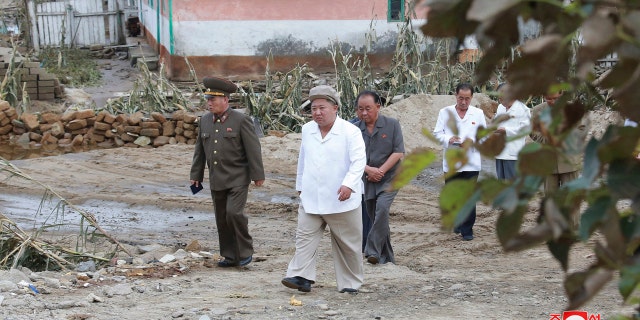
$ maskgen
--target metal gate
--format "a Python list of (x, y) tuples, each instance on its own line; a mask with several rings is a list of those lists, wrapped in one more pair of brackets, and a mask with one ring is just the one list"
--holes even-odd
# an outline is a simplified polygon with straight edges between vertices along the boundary
[[(125, 42), (121, 7), (125, 6), (124, 0), (71, 0), (44, 2), (38, 3), (34, 0), (29, 0), (28, 6), (32, 29), (33, 46), (37, 51), (42, 47), (58, 47), (63, 46), (82, 47), (94, 45), (117, 45)], [(127, 0), (126, 4), (131, 3)]]

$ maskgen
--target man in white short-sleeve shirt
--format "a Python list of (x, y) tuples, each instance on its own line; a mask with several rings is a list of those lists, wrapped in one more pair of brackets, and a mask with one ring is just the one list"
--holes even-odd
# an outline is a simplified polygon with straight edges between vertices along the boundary
[[(480, 126), (486, 127), (486, 120), (482, 110), (470, 105), (473, 93), (473, 87), (467, 83), (461, 83), (456, 88), (456, 104), (445, 107), (439, 111), (438, 118), (433, 133), (443, 146), (443, 153), (449, 148), (460, 148), (462, 143), (468, 138), (475, 143), (476, 137), (476, 132)], [(443, 169), (446, 175), (451, 169), (457, 173), (445, 178), (445, 183), (458, 179), (468, 179), (477, 181), (478, 176), (481, 169), (481, 156), (478, 150), (472, 147), (467, 150), (468, 163), (464, 164), (456, 163), (454, 168), (450, 168), (443, 154)], [(463, 223), (454, 227), (454, 231), (462, 235), (463, 240), (468, 241), (473, 240), (473, 227), (476, 217), (476, 209), (475, 205)], [(451, 118), (455, 123), (458, 131), (457, 135), (448, 124)]]

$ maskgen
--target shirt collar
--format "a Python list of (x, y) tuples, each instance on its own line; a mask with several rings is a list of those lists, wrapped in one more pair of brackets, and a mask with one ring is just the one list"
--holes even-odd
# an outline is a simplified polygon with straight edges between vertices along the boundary
[[(343, 126), (343, 120), (346, 124), (347, 121), (342, 119), (338, 116), (336, 116), (336, 120), (335, 120), (333, 125), (329, 132), (329, 134), (338, 134), (342, 133), (344, 129)], [(320, 129), (316, 122), (314, 126), (312, 126), (313, 130), (311, 133), (320, 133)]]
[(216, 122), (220, 121), (218, 122), (224, 123), (228, 117), (230, 108), (227, 108), (223, 113), (219, 114), (214, 114), (213, 117), (213, 121)]

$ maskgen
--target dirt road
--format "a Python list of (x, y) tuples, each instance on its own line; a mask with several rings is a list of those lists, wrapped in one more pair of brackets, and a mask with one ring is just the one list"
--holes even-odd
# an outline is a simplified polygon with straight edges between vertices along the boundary
[[(194, 146), (168, 145), (157, 149), (125, 148), (74, 153), (12, 162), (33, 178), (48, 185), (75, 204), (94, 214), (102, 227), (127, 246), (133, 257), (120, 256), (123, 265), (106, 267), (93, 272), (60, 272), (0, 271), (0, 316), (4, 319), (391, 319), (549, 319), (551, 314), (560, 312), (566, 305), (562, 283), (564, 274), (544, 246), (521, 253), (503, 253), (496, 239), (494, 227), (497, 213), (486, 206), (479, 205), (474, 241), (463, 242), (458, 235), (440, 230), (438, 192), (442, 184), (439, 161), (426, 169), (413, 183), (400, 191), (391, 209), (391, 237), (398, 264), (365, 265), (365, 285), (357, 295), (337, 292), (328, 236), (324, 238), (319, 253), (318, 279), (309, 294), (293, 291), (280, 284), (294, 250), (297, 202), (294, 186), (299, 134), (290, 134), (281, 138), (270, 136), (262, 139), (267, 181), (262, 188), (251, 188), (247, 211), (256, 252), (255, 261), (245, 268), (220, 269), (212, 263), (215, 256), (206, 258), (192, 256), (165, 263), (159, 262), (166, 254), (180, 255), (187, 244), (197, 240), (201, 246), (196, 252), (217, 254), (217, 234), (208, 189), (194, 196), (188, 189), (188, 173)], [(0, 180), (0, 211), (28, 230), (44, 218), (34, 214), (43, 194), (36, 186), (17, 179), (7, 180)], [(631, 314), (632, 307), (623, 305), (614, 281), (582, 310), (607, 318), (619, 313)], [(428, 121), (435, 121), (433, 109), (407, 108), (392, 115), (429, 127)], [(590, 249), (595, 243), (578, 244), (570, 259), (570, 270), (584, 269), (594, 258)], [(408, 149), (423, 143), (417, 129), (404, 132)], [(17, 279), (23, 279), (41, 290), (38, 295), (19, 285)], [(433, 103), (441, 107), (448, 96), (434, 102), (429, 98), (415, 101), (420, 104)], [(536, 215), (533, 207), (525, 224), (531, 226)], [(291, 296), (302, 302), (302, 306), (290, 305)], [(408, 121), (404, 129), (418, 126)], [(489, 160), (484, 167), (489, 171), (493, 164)], [(127, 73), (114, 69), (114, 76)], [(70, 215), (63, 218), (72, 221), (77, 218)]]
[[(476, 318), (499, 319), (549, 319), (549, 314), (561, 311), (565, 305), (560, 268), (543, 247), (521, 253), (503, 254), (494, 234), (495, 212), (480, 205), (474, 241), (462, 242), (458, 235), (440, 230), (437, 187), (440, 182), (437, 163), (412, 184), (402, 189), (392, 207), (391, 230), (398, 264), (374, 265), (365, 264), (365, 285), (358, 295), (337, 293), (328, 237), (324, 239), (319, 252), (319, 278), (310, 293), (299, 293), (279, 284), (293, 253), (297, 201), (294, 190), (296, 135), (288, 135), (283, 138), (263, 138), (264, 152), (277, 145), (280, 150), (291, 149), (289, 153), (264, 154), (268, 180), (263, 187), (251, 189), (248, 210), (257, 260), (244, 269), (224, 269), (212, 266), (210, 259), (183, 259), (179, 264), (165, 263), (165, 273), (125, 276), (111, 268), (104, 269), (88, 286), (76, 279), (77, 273), (43, 273), (48, 278), (59, 279), (59, 286), (46, 286), (48, 294), (23, 294), (0, 293), (4, 298), (0, 314), (7, 319), (93, 319), (164, 319), (173, 318), (196, 319), (387, 319), (459, 319)], [(188, 190), (188, 172), (193, 146), (171, 145), (155, 149), (113, 149), (18, 161), (13, 163), (36, 179), (54, 188), (71, 201), (94, 213), (101, 224), (134, 252), (141, 246), (159, 243), (163, 247), (135, 257), (140, 267), (150, 267), (149, 261), (175, 251), (196, 239), (206, 250), (217, 253), (217, 236), (208, 189), (193, 197)], [(0, 185), (0, 207), (8, 216), (21, 214), (23, 223), (32, 218), (26, 210), (16, 209), (16, 203), (38, 203), (40, 196), (36, 188), (13, 179)], [(583, 310), (607, 317), (620, 312), (630, 312), (631, 307), (623, 307), (614, 282), (611, 284)], [(586, 266), (593, 258), (586, 244), (578, 246), (571, 258), (571, 270)], [(290, 299), (294, 294), (303, 306), (290, 306)], [(93, 296), (99, 297), (102, 302), (88, 302)], [(45, 286), (44, 281), (35, 281), (36, 285)], [(536, 215), (531, 213), (528, 224)]]

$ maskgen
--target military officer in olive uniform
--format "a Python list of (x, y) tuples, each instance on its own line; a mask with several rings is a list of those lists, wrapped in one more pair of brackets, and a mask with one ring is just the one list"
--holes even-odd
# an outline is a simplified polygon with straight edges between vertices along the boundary
[(199, 186), (203, 180), (205, 165), (209, 168), (209, 179), (219, 237), (220, 255), (225, 259), (218, 262), (218, 266), (223, 267), (244, 266), (250, 263), (254, 252), (252, 239), (248, 229), (248, 219), (244, 212), (249, 186), (252, 180), (257, 187), (261, 186), (265, 179), (259, 139), (255, 132), (252, 119), (247, 115), (229, 107), (229, 95), (237, 90), (237, 85), (227, 80), (215, 77), (205, 77), (202, 82), (206, 88), (205, 97), (210, 112), (201, 117), (199, 124), (199, 132), (196, 143), (190, 174), (191, 183)]

